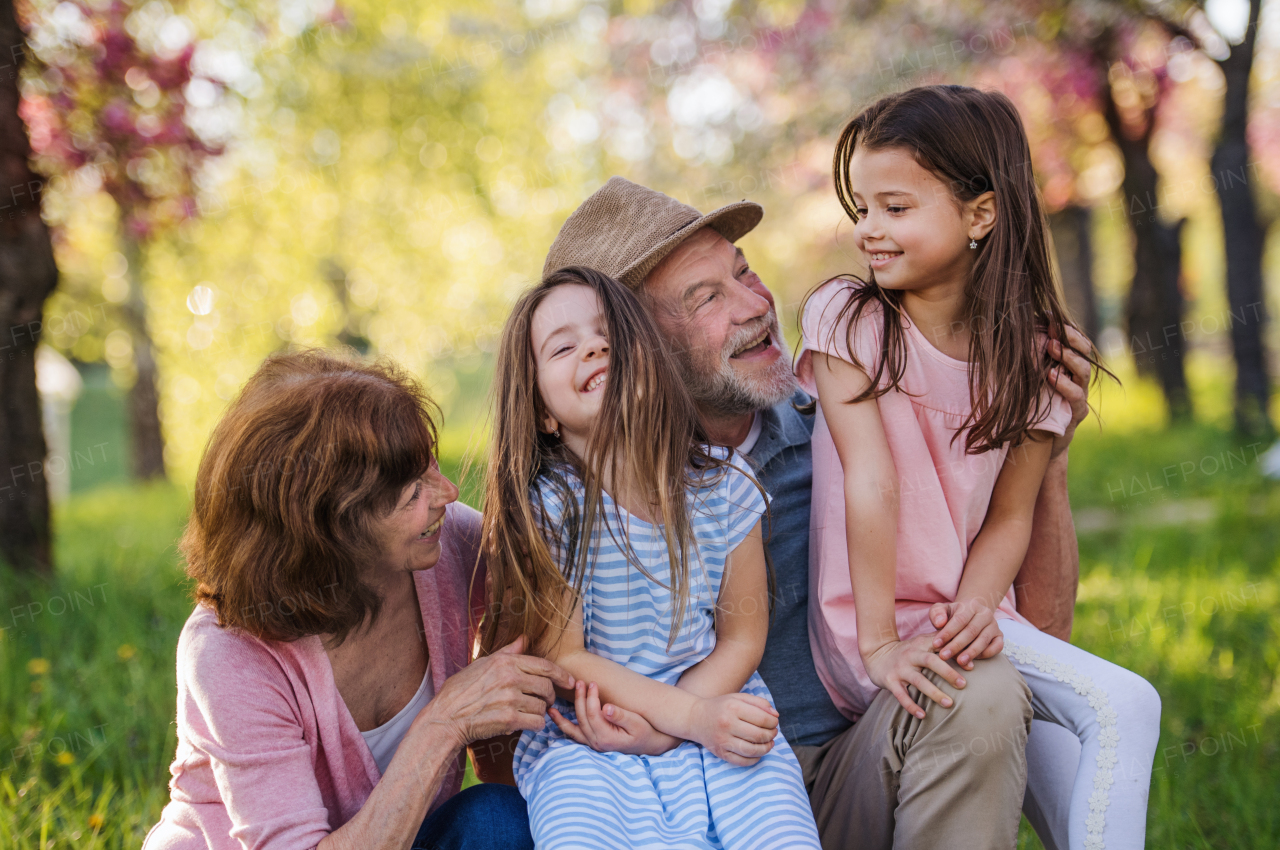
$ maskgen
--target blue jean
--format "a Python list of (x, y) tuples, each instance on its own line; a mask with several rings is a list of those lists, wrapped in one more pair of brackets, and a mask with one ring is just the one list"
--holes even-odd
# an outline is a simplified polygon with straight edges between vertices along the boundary
[(412, 845), (412, 850), (533, 850), (534, 844), (530, 831), (525, 801), (514, 787), (498, 784), (479, 784), (463, 790), (426, 817)]

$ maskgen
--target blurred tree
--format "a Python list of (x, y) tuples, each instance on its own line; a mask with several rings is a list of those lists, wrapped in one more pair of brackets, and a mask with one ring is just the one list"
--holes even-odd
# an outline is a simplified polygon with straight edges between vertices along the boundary
[(1093, 280), (1092, 220), (1092, 209), (1074, 202), (1049, 214), (1048, 219), (1061, 277), (1067, 308), (1095, 344), (1100, 330), (1097, 303)]
[(1186, 421), (1193, 415), (1185, 371), (1186, 339), (1183, 330), (1184, 299), (1181, 289), (1182, 264), (1181, 235), (1184, 221), (1166, 222), (1159, 216), (1160, 176), (1151, 156), (1152, 141), (1157, 125), (1159, 108), (1169, 92), (1168, 70), (1131, 49), (1140, 35), (1131, 21), (1120, 21), (1091, 38), (1089, 48), (1102, 97), (1103, 115), (1124, 161), (1123, 211), (1134, 235), (1134, 273), (1125, 311), (1131, 351), (1140, 374), (1155, 375), (1161, 384), (1171, 420)]
[[(1091, 5), (1052, 0), (1032, 7), (1042, 45), (1033, 42), (1022, 50), (1037, 58), (1032, 74), (1044, 76), (1066, 75), (1077, 80), (1076, 91), (1103, 120), (1111, 144), (1118, 150), (1122, 163), (1119, 207), (1132, 235), (1133, 270), (1124, 312), (1129, 348), (1139, 373), (1158, 379), (1171, 420), (1184, 421), (1193, 416), (1184, 365), (1187, 345), (1183, 322), (1185, 305), (1182, 287), (1182, 221), (1167, 221), (1162, 213), (1161, 178), (1152, 157), (1154, 139), (1161, 122), (1161, 114), (1174, 89), (1166, 64), (1179, 39), (1188, 46), (1185, 29), (1156, 6), (1117, 0)], [(1093, 256), (1087, 241), (1087, 220), (1069, 209), (1077, 202), (1057, 203), (1056, 177), (1051, 173), (1044, 186), (1068, 300), (1084, 322), (1096, 322), (1096, 300), (1081, 285), (1082, 258)], [(1060, 121), (1050, 119), (1050, 149), (1076, 135)], [(1033, 142), (1033, 158), (1043, 160), (1046, 141)], [(1074, 243), (1081, 252), (1074, 258), (1064, 257), (1064, 248)], [(1071, 101), (1056, 100), (1048, 112), (1054, 113)]]
[[(165, 230), (197, 214), (195, 178), (204, 161), (222, 149), (205, 141), (186, 121), (195, 45), (190, 28), (181, 18), (165, 16), (165, 26), (156, 25), (156, 8), (115, 0), (99, 5), (67, 0), (45, 11), (45, 39), (37, 45), (38, 70), (27, 93), (27, 110), (41, 126), (35, 153), (46, 173), (87, 172), (118, 206), (117, 237), (128, 291), (118, 308), (131, 345), (133, 376), (128, 405), (134, 475), (142, 480), (165, 476), (164, 440), (161, 426), (156, 349), (148, 313), (146, 258), (149, 244)], [(211, 98), (214, 92), (199, 92), (199, 87), (216, 88), (216, 81), (200, 78), (195, 96)], [(146, 44), (137, 37), (138, 32), (149, 35)]]
[(1270, 436), (1274, 431), (1268, 412), (1271, 389), (1264, 342), (1265, 303), (1262, 265), (1265, 234), (1258, 217), (1251, 173), (1255, 166), (1248, 141), (1250, 86), (1262, 0), (1248, 0), (1248, 11), (1243, 33), (1219, 33), (1228, 44), (1208, 46), (1207, 52), (1217, 61), (1226, 81), (1221, 126), (1211, 160), (1211, 170), (1220, 205), (1225, 243), (1227, 299), (1230, 307), (1232, 348), (1237, 368), (1235, 386), (1235, 426), (1246, 434)]
[(47, 451), (41, 420), (41, 406), (36, 388), (35, 356), (42, 329), (44, 301), (59, 279), (49, 232), (41, 216), (40, 199), (45, 182), (29, 168), (30, 147), (26, 128), (20, 116), (19, 73), (27, 55), (26, 41), (11, 0), (0, 0), (0, 67), (6, 68), (0, 83), (0, 177), (4, 187), (0, 205), (10, 209), (0, 220), (0, 329), (4, 329), (0, 350), (8, 349), (0, 360), (0, 471), (0, 558), (21, 569), (51, 570), (48, 491), (42, 469)]
[(464, 390), (463, 372), (478, 373), (474, 385), (484, 387), (483, 369), (514, 295), (541, 272), (545, 252), (566, 216), (600, 181), (598, 151), (586, 136), (562, 138), (549, 116), (582, 82), (580, 67), (601, 50), (595, 15), (564, 6), (539, 10), (521, 3), (357, 0), (337, 6), (319, 2), (261, 11), (261, 25), (245, 31), (234, 52), (253, 58), (233, 85), (244, 89), (239, 132), (200, 189), (201, 215), (153, 245), (148, 259), (156, 284), (149, 292), (164, 380), (169, 461), (182, 479), (193, 471), (206, 435), (228, 399), (266, 354), (285, 346), (348, 344), (371, 355), (390, 356), (420, 375), (446, 412), (456, 405), (481, 414), (484, 393)]

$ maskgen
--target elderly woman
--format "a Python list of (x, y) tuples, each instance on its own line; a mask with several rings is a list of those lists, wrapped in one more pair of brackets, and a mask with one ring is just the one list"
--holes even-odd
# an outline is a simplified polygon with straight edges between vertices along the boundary
[(542, 727), (555, 685), (572, 688), (572, 678), (549, 661), (523, 655), (520, 642), (467, 666), (483, 597), (484, 571), (477, 572), (480, 516), (455, 501), (459, 491), (440, 471), (433, 457), (435, 435), (430, 402), (418, 385), (390, 364), (367, 365), (316, 352), (271, 357), (255, 374), (214, 431), (199, 468), (192, 515), (181, 545), (198, 602), (178, 642), (177, 753), (171, 767), (171, 801), (147, 839), (144, 850), (364, 848), (532, 848), (523, 801), (513, 787), (481, 784), (460, 793), (465, 747), (479, 740)]

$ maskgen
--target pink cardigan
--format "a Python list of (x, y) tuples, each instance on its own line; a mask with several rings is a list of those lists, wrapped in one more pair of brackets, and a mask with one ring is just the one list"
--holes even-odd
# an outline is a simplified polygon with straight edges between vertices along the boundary
[[(143, 850), (242, 850), (308, 850), (359, 812), (381, 776), (373, 758), (335, 685), (330, 664), (318, 636), (288, 642), (263, 641), (233, 629), (219, 628), (214, 611), (200, 604), (187, 621), (178, 642), (177, 752), (171, 767), (171, 800), (145, 841)], [(470, 661), (474, 625), (483, 606), (484, 574), (471, 581), (480, 539), (480, 514), (457, 503), (448, 507), (441, 559), (434, 568), (414, 574), (436, 689)], [(449, 767), (431, 809), (459, 791), (466, 761), (462, 751)]]

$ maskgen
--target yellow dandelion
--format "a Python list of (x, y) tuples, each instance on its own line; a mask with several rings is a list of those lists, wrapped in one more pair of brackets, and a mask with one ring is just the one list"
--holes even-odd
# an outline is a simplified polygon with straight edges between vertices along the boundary
[(117, 650), (117, 654), (120, 660), (128, 660), (136, 654), (136, 647), (126, 643), (121, 645)]
[(100, 814), (96, 813), (89, 816), (88, 821), (88, 826), (95, 831), (101, 828), (105, 822), (105, 818)]
[(27, 669), (30, 674), (38, 676), (48, 673), (50, 666), (49, 662), (43, 658), (32, 658), (27, 665)]
[(76, 758), (69, 752), (64, 751), (58, 754), (55, 758), (56, 763), (63, 766), (74, 764)]

